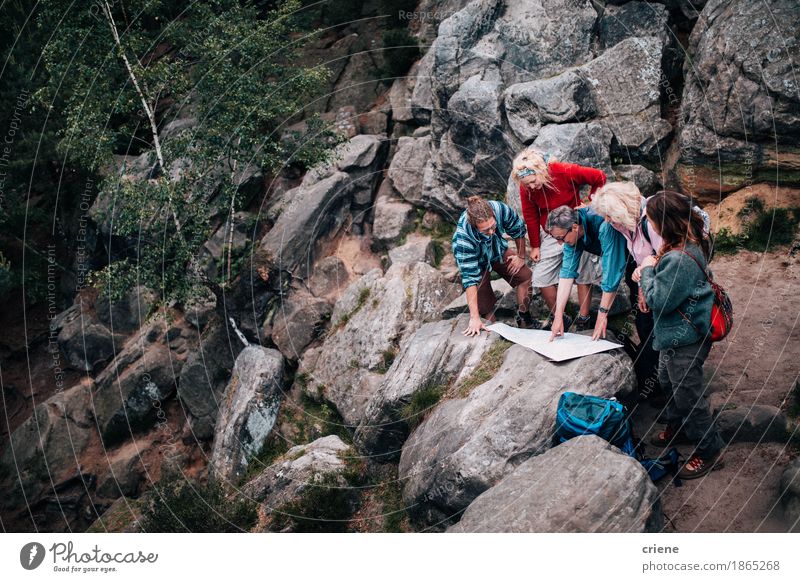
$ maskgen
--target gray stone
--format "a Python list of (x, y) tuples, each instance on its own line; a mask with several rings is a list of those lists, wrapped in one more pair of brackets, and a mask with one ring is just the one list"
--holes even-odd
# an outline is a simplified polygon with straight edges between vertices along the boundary
[(216, 297), (210, 289), (203, 287), (197, 296), (191, 298), (184, 304), (184, 313), (187, 321), (199, 331), (203, 331), (216, 312)]
[(336, 234), (345, 222), (353, 194), (360, 190), (371, 190), (379, 177), (388, 145), (385, 136), (357, 135), (336, 151), (337, 162), (318, 166), (308, 171), (300, 186), (289, 191), (284, 196), (287, 201), (272, 228), (261, 241), (260, 246), (283, 270), (293, 271), (299, 267), (310, 265), (314, 257), (315, 244), (319, 239)]
[(380, 462), (397, 459), (413, 425), (419, 420), (404, 417), (404, 409), (420, 391), (437, 388), (442, 392), (451, 387), (456, 387), (469, 377), (480, 363), (483, 356), (500, 338), (495, 334), (481, 334), (478, 338), (464, 336), (463, 331), (468, 325), (468, 316), (464, 315), (458, 318), (424, 324), (406, 342), (367, 407), (365, 416), (355, 433), (354, 442), (361, 452)]
[(604, 48), (612, 47), (620, 42), (629, 38), (658, 37), (662, 42), (666, 42), (669, 33), (668, 24), (669, 14), (667, 8), (663, 5), (650, 2), (643, 2), (633, 1), (620, 6), (607, 6), (604, 11), (599, 21), (599, 32), (601, 43)]
[(104, 325), (92, 319), (87, 311), (83, 307), (76, 309), (69, 309), (69, 314), (60, 321), (61, 329), (58, 335), (58, 346), (69, 367), (82, 372), (92, 372), (98, 367), (104, 364), (114, 356), (116, 350), (120, 348), (125, 338), (120, 334), (114, 334)]
[(613, 173), (617, 181), (624, 181), (633, 182), (641, 192), (643, 196), (648, 197), (652, 195), (662, 187), (659, 176), (654, 172), (640, 165), (618, 165), (613, 167)]
[(110, 302), (107, 296), (102, 293), (95, 302), (95, 309), (99, 320), (106, 325), (114, 332), (129, 332), (139, 328), (145, 321), (150, 312), (153, 308), (157, 299), (156, 293), (143, 286), (137, 286), (129, 291), (118, 301)]
[(383, 376), (381, 372), (386, 360), (386, 354), (396, 351), (404, 338), (410, 335), (423, 323), (438, 317), (442, 305), (450, 302), (457, 292), (455, 286), (444, 279), (436, 269), (424, 263), (392, 266), (384, 275), (380, 269), (374, 269), (348, 287), (336, 304), (331, 317), (332, 329), (324, 343), (307, 390), (310, 394), (319, 393), (336, 407), (347, 425), (356, 427), (362, 419), (367, 404), (379, 386)]
[(260, 246), (284, 269), (291, 271), (308, 261), (313, 254), (313, 244), (318, 239), (341, 227), (337, 213), (345, 204), (349, 205), (349, 196), (352, 183), (347, 173), (338, 172), (311, 185), (302, 185), (286, 193), (288, 203), (272, 228), (261, 241)]
[(408, 264), (419, 262), (426, 263), (435, 266), (435, 255), (434, 244), (431, 238), (426, 236), (412, 233), (407, 238), (406, 243), (389, 251), (389, 257), (391, 265)]
[(792, 531), (797, 531), (800, 523), (800, 457), (789, 464), (782, 474), (780, 484), (780, 496), (781, 504), (785, 519), (792, 527)]
[(423, 525), (442, 527), (464, 509), (479, 495), (494, 485), (528, 458), (544, 453), (551, 446), (558, 400), (563, 391), (571, 390), (602, 397), (623, 396), (632, 392), (635, 385), (632, 361), (621, 349), (559, 363), (552, 363), (531, 350), (515, 344), (506, 353), (502, 365), (490, 380), (472, 390), (468, 397), (441, 402), (410, 436), (403, 447), (399, 467), (399, 477), (404, 483), (403, 500), (413, 520)]
[[(796, 42), (796, 34), (788, 33), (800, 29), (800, 13), (794, 0), (773, 0), (768, 3), (768, 16), (764, 11), (766, 6), (744, 0), (711, 0), (706, 4), (689, 39), (688, 53), (692, 55), (691, 64), (685, 65), (685, 84), (680, 106), (680, 156), (676, 169), (680, 186), (686, 191), (717, 203), (720, 195), (757, 181), (774, 182), (778, 174), (783, 185), (800, 183), (800, 177), (796, 172), (800, 151), (797, 145), (797, 128), (800, 121), (800, 94), (793, 72), (800, 57), (800, 43)], [(788, 44), (776, 43), (776, 38), (791, 38)]]
[(597, 436), (582, 436), (570, 440), (521, 464), (498, 483), (479, 496), (468, 506), (459, 523), (450, 528), (448, 532), (565, 533), (625, 533), (658, 532), (662, 527), (657, 489), (640, 463)]
[(243, 350), (236, 359), (231, 379), (224, 394), (223, 403), (216, 425), (213, 446), (209, 464), (209, 477), (226, 485), (236, 485), (245, 474), (248, 466), (260, 452), (275, 423), (283, 391), (283, 358), (277, 350), (251, 345)]
[(316, 298), (306, 293), (295, 293), (280, 307), (273, 320), (272, 339), (278, 349), (287, 359), (296, 361), (308, 345), (321, 334), (330, 317), (331, 311), (331, 304), (324, 299)]
[(13, 432), (0, 460), (0, 480), (5, 495), (0, 496), (0, 507), (16, 510), (28, 506), (35, 505), (44, 493), (73, 476), (82, 472), (79, 459), (89, 446), (92, 433), (95, 429), (90, 415), (91, 405), (89, 386), (80, 384), (53, 396), (36, 406), (32, 415)]
[(97, 378), (93, 399), (95, 417), (104, 443), (109, 445), (129, 437), (132, 432), (147, 429), (155, 423), (159, 406), (175, 393), (185, 356), (173, 351), (167, 343), (176, 338), (167, 335), (165, 321), (156, 321), (130, 338), (122, 350)]
[(509, 124), (519, 139), (525, 143), (530, 143), (537, 137), (542, 125), (549, 123), (561, 123), (582, 121), (594, 115), (595, 107), (588, 86), (575, 71), (571, 70), (554, 77), (527, 82), (510, 86), (505, 92), (505, 109)]
[(228, 327), (217, 322), (209, 327), (199, 339), (197, 349), (190, 354), (181, 370), (177, 390), (178, 396), (188, 413), (193, 437), (199, 440), (210, 440), (213, 436), (217, 418), (225, 388), (233, 368), (235, 360), (242, 349), (242, 344), (237, 337), (228, 334)]
[(337, 436), (330, 435), (306, 444), (294, 446), (277, 460), (242, 487), (242, 494), (248, 498), (261, 503), (268, 509), (279, 509), (287, 504), (299, 500), (307, 490), (323, 479), (333, 477), (341, 488), (347, 488), (348, 484), (342, 474), (347, 468), (346, 460), (355, 456), (354, 450)]
[(423, 172), (430, 156), (431, 141), (430, 137), (415, 138), (409, 137), (404, 137), (399, 140), (397, 148), (390, 165), (387, 174), (396, 192), (404, 199), (410, 202), (417, 201), (421, 198), (422, 180)]
[(375, 205), (373, 224), (373, 246), (376, 250), (380, 250), (393, 247), (413, 226), (414, 222), (415, 210), (413, 206), (399, 198), (395, 198), (382, 193), (386, 191), (394, 192), (388, 180), (384, 180), (381, 187)]
[(145, 476), (146, 470), (142, 456), (142, 452), (136, 442), (132, 442), (107, 455), (108, 472), (99, 476), (97, 484), (97, 496), (108, 499), (115, 499), (122, 496), (129, 496), (136, 497), (139, 492), (140, 485)]
[(199, 264), (209, 279), (216, 280), (227, 272), (228, 260), (235, 261), (235, 256), (243, 250), (254, 234), (253, 215), (246, 212), (238, 212), (234, 214), (232, 224), (229, 216), (203, 246), (198, 255)]
[(334, 255), (322, 259), (315, 264), (309, 282), (309, 287), (313, 295), (318, 297), (335, 298), (351, 283), (351, 276), (344, 262), (339, 257)]
[(609, 174), (611, 173), (610, 147), (613, 134), (608, 128), (597, 122), (588, 123), (552, 124), (544, 126), (534, 142), (534, 146), (541, 151), (549, 153), (562, 161), (598, 168)]
[(789, 437), (787, 419), (780, 409), (774, 406), (753, 404), (752, 406), (727, 404), (716, 416), (715, 425), (721, 436), (726, 442), (786, 442)]

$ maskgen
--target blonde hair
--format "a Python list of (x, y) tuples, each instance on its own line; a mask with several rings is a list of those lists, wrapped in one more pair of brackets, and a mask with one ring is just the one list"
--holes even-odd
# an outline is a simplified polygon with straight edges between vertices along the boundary
[(519, 172), (524, 169), (531, 169), (544, 178), (543, 186), (547, 186), (551, 185), (551, 178), (548, 165), (550, 161), (555, 161), (555, 158), (535, 149), (529, 147), (521, 151), (514, 159), (512, 165), (512, 178), (515, 184), (519, 185), (521, 180), (519, 176)]
[(605, 185), (596, 191), (592, 198), (590, 206), (597, 214), (607, 217), (610, 221), (624, 226), (632, 231), (636, 230), (641, 216), (641, 209), (643, 198), (637, 186), (632, 182), (612, 182)]
[(468, 220), (474, 227), (479, 222), (487, 221), (495, 217), (492, 209), (488, 202), (483, 198), (474, 194), (467, 199), (467, 214)]

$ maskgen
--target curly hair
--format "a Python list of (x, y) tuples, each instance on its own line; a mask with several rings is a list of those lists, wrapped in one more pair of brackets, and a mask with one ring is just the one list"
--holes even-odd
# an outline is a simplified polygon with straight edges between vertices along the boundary
[(699, 246), (708, 260), (710, 256), (710, 241), (705, 232), (705, 226), (702, 216), (695, 212), (690, 198), (674, 191), (661, 190), (648, 200), (646, 210), (647, 217), (661, 236), (664, 242), (658, 253), (659, 257), (674, 249), (682, 246), (689, 241)]

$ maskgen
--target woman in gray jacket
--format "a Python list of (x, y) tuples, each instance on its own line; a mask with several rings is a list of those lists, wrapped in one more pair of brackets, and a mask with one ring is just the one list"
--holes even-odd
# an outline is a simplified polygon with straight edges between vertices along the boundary
[(654, 445), (665, 446), (671, 443), (690, 442), (697, 446), (678, 476), (684, 479), (698, 478), (722, 466), (721, 454), (724, 444), (712, 422), (710, 408), (706, 399), (703, 380), (703, 366), (711, 348), (709, 327), (714, 296), (706, 274), (710, 240), (705, 236), (703, 219), (693, 211), (690, 199), (678, 193), (662, 191), (648, 200), (646, 212), (649, 225), (664, 240), (657, 256), (645, 258), (633, 274), (634, 281), (639, 281), (648, 305), (652, 310), (655, 322), (653, 348), (659, 351), (659, 381), (669, 401), (663, 415), (668, 426), (651, 440)]

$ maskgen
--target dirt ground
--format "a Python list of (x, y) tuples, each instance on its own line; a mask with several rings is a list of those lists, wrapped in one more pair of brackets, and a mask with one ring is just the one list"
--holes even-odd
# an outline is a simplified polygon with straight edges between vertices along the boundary
[[(716, 257), (711, 264), (715, 279), (730, 293), (734, 307), (734, 327), (730, 337), (714, 346), (705, 367), (705, 375), (714, 399), (741, 407), (756, 404), (772, 405), (787, 410), (791, 404), (791, 393), (800, 372), (800, 331), (798, 327), (800, 300), (798, 281), (800, 274), (800, 256), (792, 257), (786, 249), (768, 253), (741, 251), (734, 255)], [(775, 532), (800, 531), (800, 524), (788, 524), (782, 519), (779, 503), (779, 481), (785, 465), (799, 454), (798, 445), (770, 442), (749, 442), (730, 444), (725, 453), (725, 466), (702, 479), (684, 482), (681, 488), (669, 483), (661, 484), (663, 510), (669, 520), (666, 531), (691, 532)], [(640, 405), (635, 412), (637, 434), (647, 437), (662, 427), (655, 422), (658, 411), (649, 405)], [(794, 418), (790, 420), (796, 444), (800, 435)], [(677, 447), (685, 456), (691, 452), (690, 447)]]

